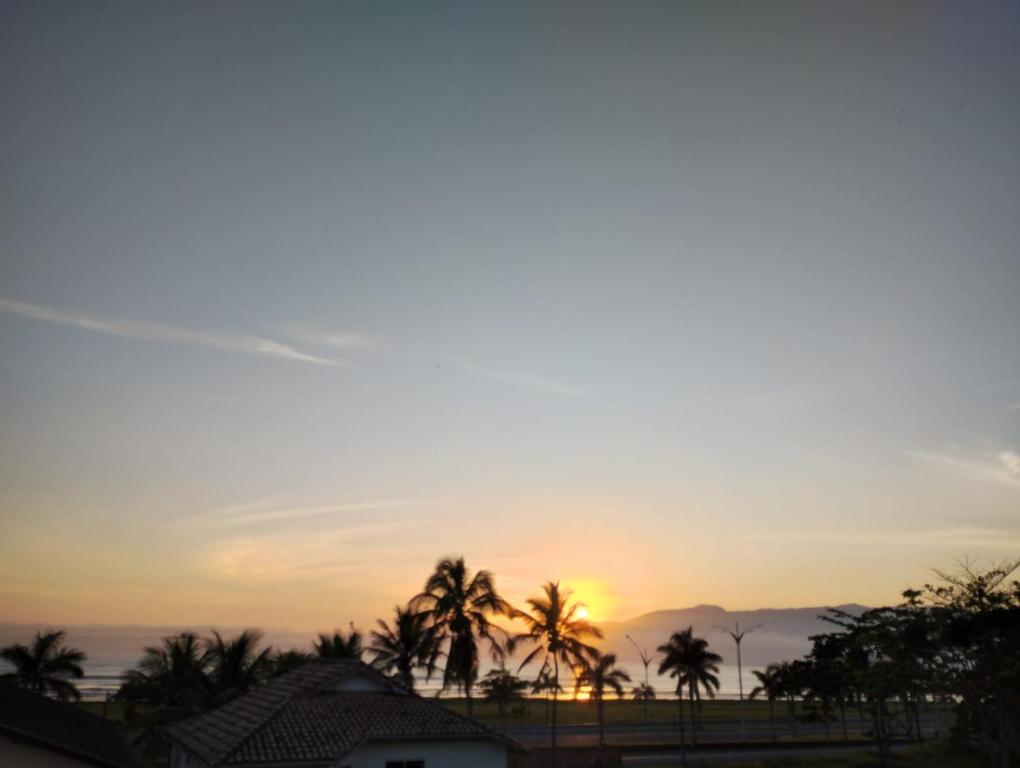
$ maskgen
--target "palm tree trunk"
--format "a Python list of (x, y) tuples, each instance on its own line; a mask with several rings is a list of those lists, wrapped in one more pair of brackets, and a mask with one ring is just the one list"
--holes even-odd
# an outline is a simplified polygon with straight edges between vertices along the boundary
[(846, 712), (846, 704), (844, 696), (841, 693), (839, 701), (841, 716), (841, 721), (843, 740), (848, 741), (847, 719)]
[(552, 711), (551, 740), (552, 753), (551, 756), (551, 764), (552, 768), (556, 768), (557, 760), (557, 715), (558, 693), (558, 660), (554, 655), (554, 669)]
[(777, 740), (775, 725), (774, 698), (773, 696), (769, 696), (770, 723), (771, 739), (773, 744), (776, 744)]
[(687, 766), (686, 753), (685, 719), (683, 709), (683, 689), (681, 683), (677, 690), (678, 712), (678, 722), (680, 733), (681, 761), (683, 766)]
[(796, 719), (796, 706), (792, 695), (787, 697), (788, 717), (791, 731), (793, 738), (798, 738), (798, 733)]
[(603, 699), (600, 695), (597, 701), (597, 708), (599, 728), (599, 746), (604, 748), (605, 744), (604, 715)]
[(692, 746), (697, 746), (697, 727), (694, 686), (694, 683), (688, 683), (689, 698), (692, 734)]

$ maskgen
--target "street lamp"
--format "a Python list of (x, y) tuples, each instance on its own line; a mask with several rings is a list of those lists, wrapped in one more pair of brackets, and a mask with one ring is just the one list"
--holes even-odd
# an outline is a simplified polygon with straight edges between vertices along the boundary
[(644, 718), (647, 723), (648, 719), (648, 689), (650, 688), (649, 681), (649, 666), (653, 658), (646, 653), (643, 649), (639, 647), (634, 639), (628, 634), (626, 637), (638, 652), (645, 669), (645, 681), (644, 710)]
[(730, 630), (729, 628), (716, 625), (716, 627), (730, 635), (733, 639), (736, 645), (737, 650), (738, 672), (739, 706), (739, 712), (741, 727), (741, 741), (746, 742), (746, 725), (743, 702), (742, 672), (741, 649), (741, 643), (744, 637), (764, 625), (755, 625), (742, 631), (740, 630), (739, 622), (735, 622), (734, 629)]

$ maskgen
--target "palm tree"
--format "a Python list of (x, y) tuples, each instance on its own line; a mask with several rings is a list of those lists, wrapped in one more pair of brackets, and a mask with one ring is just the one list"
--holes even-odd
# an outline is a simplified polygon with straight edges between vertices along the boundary
[(367, 652), (374, 655), (372, 665), (392, 677), (410, 691), (414, 690), (414, 670), (419, 667), (425, 667), (427, 681), (433, 674), (440, 652), (435, 630), (429, 625), (428, 616), (397, 605), (394, 609), (394, 621), (392, 627), (381, 619), (377, 621), (379, 629), (372, 631), (372, 643)]
[(632, 689), (631, 693), (633, 700), (647, 702), (656, 700), (656, 692), (654, 687), (649, 684), (644, 683), (640, 683)]
[(549, 698), (550, 692), (560, 693), (564, 690), (562, 685), (552, 677), (551, 670), (548, 663), (544, 665), (531, 685), (531, 690), (532, 694), (543, 694), (544, 706), (544, 722), (548, 727), (549, 723)]
[(759, 695), (764, 694), (767, 698), (769, 703), (771, 738), (772, 742), (776, 744), (775, 716), (774, 707), (775, 699), (782, 694), (782, 682), (779, 666), (775, 664), (770, 664), (763, 670), (754, 670), (753, 673), (759, 683), (751, 692), (749, 698), (753, 700)]
[(313, 645), (314, 650), (319, 658), (334, 659), (360, 659), (363, 651), (362, 644), (362, 635), (351, 623), (349, 632), (346, 638), (341, 631), (335, 629), (332, 635), (325, 633), (319, 633)]
[(618, 698), (623, 698), (623, 682), (630, 682), (630, 677), (626, 672), (616, 666), (617, 657), (613, 653), (602, 655), (598, 655), (585, 666), (578, 677), (577, 683), (578, 687), (586, 685), (591, 687), (591, 697), (596, 701), (599, 727), (599, 746), (605, 746), (604, 720), (604, 699), (607, 689), (612, 690)]
[(69, 679), (81, 679), (84, 675), (81, 665), (88, 657), (81, 651), (64, 645), (65, 631), (50, 629), (44, 632), (37, 632), (29, 647), (18, 643), (4, 647), (0, 652), (0, 657), (14, 667), (14, 671), (1, 677), (21, 688), (43, 695), (51, 695), (62, 700), (80, 700), (81, 695), (76, 685)]
[(708, 650), (707, 640), (693, 636), (693, 628), (689, 626), (686, 630), (674, 633), (668, 642), (657, 649), (664, 657), (659, 668), (659, 674), (670, 671), (670, 677), (677, 677), (677, 686), (681, 740), (683, 744), (684, 739), (683, 708), (682, 704), (683, 684), (687, 685), (691, 710), (692, 742), (696, 744), (696, 734), (695, 705), (700, 699), (699, 689), (703, 687), (709, 696), (714, 696), (714, 691), (720, 687), (716, 673), (722, 657)]
[(279, 650), (273, 655), (271, 668), (270, 677), (276, 677), (291, 671), (303, 665), (313, 658), (310, 654), (305, 651), (297, 649), (284, 650)]
[(137, 667), (124, 673), (117, 698), (131, 705), (145, 703), (152, 712), (158, 711), (159, 724), (165, 724), (201, 710), (209, 693), (209, 681), (206, 675), (208, 663), (200, 639), (192, 633), (187, 632), (163, 638), (162, 646), (147, 646)]
[(528, 689), (529, 683), (502, 667), (491, 671), (480, 681), (479, 686), (485, 694), (486, 701), (496, 701), (504, 732), (506, 729), (506, 719), (509, 707), (512, 702), (524, 698), (524, 691)]
[(556, 759), (557, 713), (559, 669), (561, 663), (573, 668), (586, 665), (588, 659), (597, 656), (597, 650), (584, 641), (588, 638), (602, 638), (602, 632), (585, 619), (577, 618), (578, 603), (570, 603), (570, 590), (559, 588), (559, 583), (550, 581), (543, 586), (544, 596), (527, 599), (530, 612), (521, 612), (518, 617), (524, 621), (526, 631), (512, 638), (511, 647), (518, 642), (531, 642), (539, 645), (521, 662), (519, 670), (541, 656), (543, 660), (542, 670), (551, 670), (551, 678), (558, 684), (553, 688), (551, 736), (554, 766)]
[(213, 637), (205, 640), (206, 652), (206, 659), (210, 665), (209, 677), (212, 693), (217, 702), (222, 702), (233, 698), (247, 691), (264, 680), (272, 670), (272, 649), (268, 647), (260, 648), (262, 633), (256, 630), (246, 629), (238, 636), (227, 641), (217, 632), (213, 630)]
[(490, 622), (490, 615), (514, 615), (512, 607), (497, 594), (492, 574), (484, 569), (472, 575), (462, 557), (455, 560), (447, 558), (438, 562), (434, 572), (427, 580), (423, 592), (411, 599), (411, 608), (425, 615), (440, 642), (445, 642), (447, 662), (444, 671), (443, 690), (453, 685), (462, 687), (466, 696), (469, 716), (473, 715), (472, 690), (478, 673), (478, 640), (487, 641), (493, 661), (501, 661), (505, 655), (503, 647), (494, 635), (506, 633)]

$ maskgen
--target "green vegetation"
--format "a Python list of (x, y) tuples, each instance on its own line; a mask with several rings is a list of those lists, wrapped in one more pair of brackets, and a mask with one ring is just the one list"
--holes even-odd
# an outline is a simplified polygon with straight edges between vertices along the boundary
[(35, 693), (52, 696), (62, 700), (80, 700), (80, 692), (72, 680), (83, 678), (82, 664), (86, 659), (84, 652), (64, 646), (65, 631), (49, 630), (37, 633), (29, 646), (15, 643), (0, 650), (0, 658), (12, 665), (15, 671), (0, 676), (0, 683), (12, 684)]
[[(777, 741), (777, 703), (786, 711), (785, 739), (798, 737), (798, 724), (815, 723), (813, 738), (847, 738), (849, 722), (863, 724), (875, 744), (874, 757), (846, 755), (810, 765), (955, 766), (973, 766), (973, 759), (932, 748), (904, 755), (896, 744), (921, 737), (921, 710), (933, 711), (943, 733), (950, 727), (954, 748), (978, 753), (989, 768), (1010, 768), (1020, 750), (1020, 582), (1012, 577), (1019, 561), (979, 571), (964, 565), (958, 574), (941, 574), (939, 583), (904, 592), (901, 605), (870, 610), (857, 617), (835, 609), (825, 616), (835, 630), (812, 637), (813, 648), (805, 658), (776, 664), (756, 674), (758, 684), (743, 708), (747, 721), (770, 722), (771, 739)], [(713, 700), (719, 656), (689, 628), (676, 631), (659, 649), (661, 670), (676, 678), (676, 699), (652, 698), (640, 686), (624, 701), (625, 675), (615, 668), (615, 654), (598, 651), (591, 643), (602, 633), (578, 614), (580, 606), (555, 582), (546, 583), (540, 596), (527, 600), (528, 611), (516, 610), (498, 595), (492, 575), (484, 569), (472, 574), (462, 559), (441, 559), (419, 595), (395, 611), (393, 624), (380, 620), (367, 651), (375, 668), (410, 687), (415, 674), (431, 675), (442, 664), (444, 691), (457, 687), (466, 697), (443, 700), (446, 705), (493, 725), (549, 725), (555, 750), (557, 725), (599, 723), (599, 742), (604, 742), (605, 725), (645, 722), (673, 724), (683, 745), (688, 720), (694, 742), (704, 723), (739, 718), (738, 702)], [(352, 626), (348, 634), (323, 635), (307, 650), (275, 651), (263, 645), (261, 633), (250, 629), (233, 638), (186, 633), (165, 638), (161, 646), (147, 648), (137, 667), (127, 672), (115, 700), (107, 705), (108, 715), (132, 729), (157, 733), (161, 726), (215, 707), (315, 657), (362, 658), (362, 635)], [(84, 654), (63, 644), (64, 632), (38, 633), (30, 645), (13, 644), (0, 652), (15, 669), (0, 681), (59, 698), (79, 698), (73, 680), (81, 678)], [(485, 702), (471, 695), (479, 675), (479, 649), (484, 647), (501, 667), (484, 679)], [(563, 699), (563, 672), (590, 701)], [(513, 636), (494, 622), (499, 616), (521, 620), (525, 631)], [(527, 651), (515, 674), (504, 664), (522, 645)], [(532, 664), (538, 667), (532, 681), (519, 676)], [(805, 762), (773, 761), (767, 765), (801, 765)], [(84, 705), (101, 712), (103, 703)]]

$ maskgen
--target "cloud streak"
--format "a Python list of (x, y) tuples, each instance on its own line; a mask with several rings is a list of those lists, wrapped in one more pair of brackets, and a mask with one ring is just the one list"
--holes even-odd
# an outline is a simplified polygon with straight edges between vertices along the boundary
[(1010, 450), (1002, 450), (996, 454), (984, 456), (977, 459), (924, 451), (909, 451), (908, 455), (925, 464), (966, 479), (1020, 488), (1020, 454)]
[(195, 330), (170, 325), (68, 312), (43, 305), (0, 298), (0, 311), (30, 319), (111, 336), (154, 342), (189, 345), (242, 354), (328, 366), (342, 365), (341, 361), (306, 353), (290, 345), (259, 336)]
[(605, 401), (590, 393), (572, 386), (524, 375), (495, 370), (481, 366), (457, 358), (447, 358), (446, 362), (452, 367), (476, 377), (517, 387), (570, 398), (598, 405), (608, 405)]
[(287, 504), (275, 502), (261, 502), (225, 508), (218, 511), (217, 518), (226, 525), (242, 525), (270, 521), (277, 521), (319, 517), (334, 514), (416, 508), (431, 506), (441, 503), (441, 499), (385, 499), (359, 502), (312, 504)]

